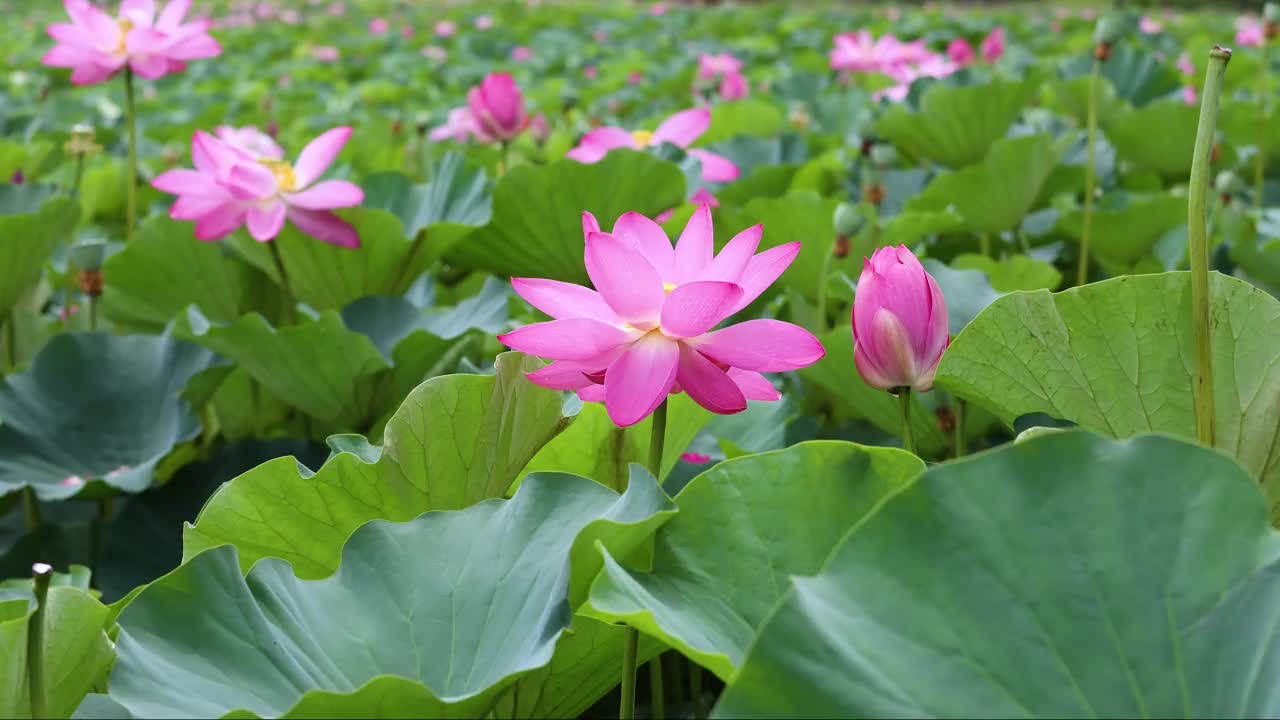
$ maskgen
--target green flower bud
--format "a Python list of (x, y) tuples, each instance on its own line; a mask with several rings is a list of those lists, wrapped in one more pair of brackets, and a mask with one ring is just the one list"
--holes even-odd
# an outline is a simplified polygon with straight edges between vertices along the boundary
[(1121, 31), (1121, 25), (1114, 15), (1106, 15), (1098, 19), (1095, 29), (1093, 37), (1095, 44), (1104, 45), (1111, 45), (1118, 41)]
[(847, 203), (840, 203), (833, 214), (833, 226), (838, 236), (848, 237), (854, 235), (860, 231), (866, 221), (860, 210), (855, 206)]

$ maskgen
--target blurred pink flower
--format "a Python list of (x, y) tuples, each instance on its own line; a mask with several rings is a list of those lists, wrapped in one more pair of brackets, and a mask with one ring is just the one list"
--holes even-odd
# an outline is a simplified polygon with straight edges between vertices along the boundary
[(318, 46), (313, 48), (311, 54), (313, 60), (323, 63), (332, 63), (337, 62), (340, 58), (340, 52), (337, 47), (329, 46)]
[(938, 364), (949, 343), (949, 326), (945, 299), (936, 282), (904, 244), (896, 247), (881, 247), (866, 261), (857, 285), (852, 316), (856, 368), (866, 384), (881, 390), (909, 387), (922, 392), (931, 390)]
[(708, 455), (695, 452), (685, 452), (680, 455), (680, 460), (693, 464), (704, 464), (711, 461), (712, 458)]
[(432, 129), (428, 136), (430, 140), (438, 142), (447, 139), (451, 139), (457, 142), (467, 142), (472, 136), (476, 134), (478, 129), (467, 107), (464, 106), (450, 110), (445, 123)]
[(1198, 98), (1196, 89), (1194, 85), (1187, 84), (1183, 86), (1181, 94), (1183, 102), (1187, 105), (1192, 106), (1196, 105), (1198, 102)]
[(421, 50), (421, 54), (425, 57), (440, 62), (444, 62), (447, 58), (448, 54), (446, 49), (442, 47), (433, 45), (426, 45)]
[(627, 76), (627, 83), (633, 85), (639, 85), (644, 81), (644, 77), (643, 73), (637, 70), (638, 71), (631, 71)]
[(1190, 76), (1194, 75), (1196, 70), (1189, 53), (1184, 51), (1178, 58), (1176, 62), (1176, 67), (1182, 74)]
[(749, 83), (743, 75), (736, 73), (725, 74), (721, 82), (719, 90), (720, 97), (725, 100), (734, 100), (743, 98), (747, 96), (749, 92)]
[(1259, 47), (1263, 44), (1265, 37), (1264, 28), (1262, 24), (1251, 18), (1241, 18), (1236, 23), (1238, 29), (1235, 38), (1235, 43), (1242, 47)]
[(982, 40), (980, 47), (980, 53), (984, 61), (988, 63), (994, 63), (1005, 53), (1006, 32), (1003, 26), (998, 26)]
[(71, 488), (83, 486), (86, 482), (84, 478), (78, 475), (70, 475), (59, 482), (59, 487)]
[(255, 158), (249, 153), (198, 130), (192, 142), (192, 157), (195, 168), (169, 170), (151, 181), (154, 188), (178, 196), (169, 213), (173, 219), (196, 221), (195, 235), (198, 240), (218, 240), (246, 224), (251, 237), (261, 242), (276, 238), (288, 219), (303, 233), (322, 241), (347, 247), (359, 247), (359, 238), (354, 228), (331, 212), (334, 208), (353, 207), (363, 202), (364, 193), (357, 185), (343, 180), (319, 180), (352, 134), (351, 127), (337, 127), (325, 132), (308, 144), (294, 163), (272, 158)]
[(656, 2), (650, 6), (649, 13), (651, 16), (658, 17), (663, 15), (670, 10), (670, 4), (666, 2)]
[(1163, 31), (1163, 23), (1148, 15), (1143, 15), (1140, 19), (1138, 25), (1140, 32), (1144, 34), (1156, 34)]
[(511, 53), (511, 58), (516, 62), (524, 62), (529, 61), (532, 57), (532, 52), (528, 47), (522, 46), (516, 46)]
[(433, 29), (436, 36), (442, 38), (449, 38), (456, 34), (457, 30), (457, 26), (455, 22), (448, 20), (442, 20), (435, 23)]
[(525, 130), (529, 122), (524, 105), (523, 95), (511, 75), (504, 73), (495, 73), (487, 76), (480, 84), (469, 91), (467, 98), (467, 106), (476, 127), (475, 137), (482, 142), (504, 142), (512, 140)]
[(538, 112), (530, 122), (529, 127), (530, 133), (535, 142), (540, 145), (544, 143), (549, 139), (551, 132), (549, 121), (544, 113)]
[(946, 50), (947, 57), (957, 65), (962, 67), (973, 63), (976, 59), (976, 54), (971, 44), (963, 38), (956, 38), (951, 41)]
[(379, 17), (375, 17), (369, 21), (367, 29), (370, 34), (377, 35), (385, 34), (389, 29), (389, 23), (385, 18)]
[(45, 30), (56, 42), (40, 61), (47, 66), (72, 68), (71, 81), (78, 85), (89, 85), (105, 81), (127, 66), (140, 77), (152, 79), (184, 70), (186, 61), (213, 57), (221, 53), (222, 47), (207, 33), (211, 22), (204, 20), (183, 23), (192, 0), (172, 0), (158, 13), (154, 0), (122, 0), (118, 16), (114, 18), (86, 0), (65, 0), (64, 5), (72, 23), (52, 23)]
[[(717, 198), (705, 188), (699, 188), (689, 199), (689, 203), (696, 205), (705, 205), (713, 209), (720, 207), (720, 204)], [(665, 224), (674, 214), (675, 208), (670, 208), (655, 216), (654, 220), (660, 224)]]
[(327, 8), (327, 12), (330, 16), (339, 17), (346, 15), (346, 5), (342, 2), (334, 2)]
[(602, 44), (608, 41), (608, 35), (606, 31), (602, 30), (595, 30), (592, 35), (594, 42)]
[(887, 74), (904, 66), (920, 63), (934, 56), (921, 40), (904, 43), (891, 34), (887, 34), (876, 40), (870, 31), (862, 30), (855, 33), (840, 33), (833, 38), (834, 47), (830, 53), (830, 65), (832, 69), (850, 72), (882, 72)]
[(494, 23), (492, 16), (488, 15), (482, 15), (477, 17), (476, 17), (473, 24), (476, 29), (481, 31), (491, 29)]
[(246, 153), (254, 158), (280, 159), (284, 157), (284, 151), (271, 136), (261, 131), (255, 126), (247, 126), (239, 128), (223, 125), (215, 128), (215, 135), (225, 143)]
[(301, 21), (301, 14), (296, 10), (291, 8), (282, 11), (280, 14), (279, 19), (284, 23), (288, 25), (298, 25)]
[(400, 34), (402, 38), (408, 39), (412, 38), (415, 34), (415, 29), (410, 25), (406, 24), (400, 28)]
[(554, 320), (522, 327), (497, 338), (513, 349), (555, 361), (527, 375), (531, 382), (549, 388), (576, 391), (584, 401), (603, 402), (612, 421), (623, 428), (641, 421), (672, 393), (685, 392), (702, 407), (723, 415), (745, 410), (748, 399), (773, 401), (782, 397), (762, 373), (795, 370), (819, 361), (826, 353), (818, 339), (801, 327), (776, 320), (752, 320), (713, 331), (717, 325), (749, 304), (771, 285), (797, 256), (801, 244), (793, 242), (756, 253), (764, 229), (759, 224), (740, 232), (715, 256), (711, 210), (704, 205), (696, 210), (674, 247), (658, 223), (636, 212), (623, 214), (610, 233), (601, 232), (596, 217), (584, 212), (585, 264), (595, 290), (554, 280), (513, 278), (512, 285), (520, 296)]
[(583, 68), (583, 74), (586, 79), (591, 80), (597, 79), (598, 75), (598, 68), (594, 65), (588, 65)]
[(737, 179), (740, 169), (729, 159), (706, 150), (688, 147), (707, 130), (710, 124), (710, 111), (705, 108), (695, 108), (673, 114), (662, 122), (654, 131), (640, 130), (630, 132), (620, 127), (606, 126), (593, 129), (584, 134), (578, 145), (569, 151), (565, 156), (584, 163), (594, 163), (605, 157), (610, 150), (617, 148), (641, 149), (667, 142), (677, 145), (699, 160), (702, 166), (702, 179), (707, 182), (727, 182)]
[(701, 80), (713, 80), (723, 75), (739, 74), (743, 67), (743, 63), (728, 53), (722, 53), (714, 55), (704, 53), (699, 55), (699, 66), (697, 72), (697, 78)]

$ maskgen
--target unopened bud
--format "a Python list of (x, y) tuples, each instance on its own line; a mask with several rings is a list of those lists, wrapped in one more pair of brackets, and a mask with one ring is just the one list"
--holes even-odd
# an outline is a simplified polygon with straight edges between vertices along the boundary
[(857, 234), (865, 224), (866, 219), (857, 207), (848, 203), (839, 203), (833, 214), (833, 228), (838, 236), (847, 237)]
[(1119, 40), (1121, 31), (1121, 26), (1117, 18), (1112, 15), (1107, 15), (1100, 18), (1096, 23), (1093, 38), (1095, 45), (1113, 45)]
[(550, 138), (551, 130), (548, 119), (545, 114), (541, 112), (534, 116), (530, 123), (529, 129), (532, 137), (537, 144), (542, 145)]

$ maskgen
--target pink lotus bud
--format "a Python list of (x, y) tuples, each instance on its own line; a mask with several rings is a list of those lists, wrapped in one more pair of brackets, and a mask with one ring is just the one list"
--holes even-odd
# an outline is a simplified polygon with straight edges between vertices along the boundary
[(492, 16), (488, 15), (482, 15), (475, 18), (474, 23), (475, 29), (483, 31), (484, 30), (492, 29), (494, 22)]
[(527, 47), (523, 46), (519, 46), (512, 49), (511, 56), (512, 60), (516, 62), (528, 62), (532, 57), (532, 51)]
[(589, 80), (595, 80), (598, 76), (598, 68), (594, 65), (589, 65), (583, 68), (583, 77)]
[(389, 22), (384, 18), (380, 17), (376, 17), (371, 19), (368, 25), (368, 30), (371, 34), (378, 35), (386, 33), (389, 28)]
[(1002, 26), (998, 26), (987, 36), (982, 40), (980, 49), (983, 60), (988, 63), (993, 63), (999, 59), (1004, 53), (1006, 36), (1005, 30)]
[(467, 106), (480, 131), (489, 138), (500, 141), (508, 141), (519, 135), (528, 124), (523, 95), (510, 74), (504, 73), (493, 73), (484, 78), (480, 85), (469, 90), (467, 101)]
[(727, 100), (734, 100), (746, 97), (749, 91), (749, 84), (743, 75), (736, 73), (731, 73), (724, 76), (721, 82), (719, 91), (722, 99)]
[(444, 38), (452, 37), (457, 32), (457, 25), (452, 21), (446, 20), (442, 20), (435, 23), (434, 28), (434, 32), (437, 37)]
[(922, 392), (931, 389), (938, 364), (949, 342), (948, 318), (945, 300), (936, 282), (906, 246), (881, 247), (866, 261), (857, 285), (852, 316), (856, 367), (867, 384), (883, 391), (908, 386)]
[(955, 38), (948, 46), (946, 50), (947, 55), (950, 60), (957, 65), (961, 66), (965, 66), (973, 63), (976, 58), (975, 51), (969, 42), (963, 38)]
[(543, 113), (539, 112), (532, 120), (529, 126), (531, 134), (535, 142), (540, 145), (544, 143), (549, 139), (551, 131), (547, 116)]

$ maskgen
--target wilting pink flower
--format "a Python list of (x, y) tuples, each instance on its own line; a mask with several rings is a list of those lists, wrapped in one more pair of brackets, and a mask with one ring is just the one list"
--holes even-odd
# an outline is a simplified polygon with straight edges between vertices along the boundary
[(927, 392), (932, 387), (938, 363), (949, 342), (948, 318), (945, 300), (937, 284), (905, 245), (879, 248), (865, 264), (856, 288), (852, 317), (856, 367), (867, 385), (884, 390), (905, 387)]
[(988, 63), (994, 63), (1005, 53), (1006, 32), (1003, 26), (998, 26), (982, 40), (980, 47), (980, 53), (984, 61)]
[(971, 64), (975, 61), (976, 57), (975, 51), (969, 42), (963, 38), (956, 38), (951, 41), (946, 50), (947, 57), (957, 65), (962, 67)]
[(1195, 106), (1198, 102), (1198, 98), (1196, 89), (1194, 85), (1187, 84), (1183, 86), (1181, 93), (1182, 100), (1186, 105)]
[(591, 80), (595, 80), (598, 76), (598, 68), (594, 65), (588, 65), (583, 68), (583, 74), (586, 79)]
[(154, 0), (125, 0), (121, 3), (118, 16), (114, 18), (86, 0), (64, 0), (65, 9), (72, 22), (50, 24), (45, 31), (57, 42), (41, 60), (48, 66), (73, 68), (71, 79), (74, 84), (87, 85), (105, 81), (127, 66), (142, 78), (153, 79), (185, 69), (185, 61), (214, 57), (221, 52), (221, 46), (208, 34), (209, 22), (205, 20), (183, 23), (192, 0), (171, 0), (158, 15)]
[(1156, 34), (1162, 32), (1164, 24), (1148, 15), (1143, 15), (1140, 19), (1138, 25), (1140, 32), (1144, 34)]
[(224, 125), (215, 128), (215, 133), (220, 140), (235, 148), (242, 150), (254, 158), (260, 158), (279, 159), (284, 157), (284, 151), (271, 136), (261, 131), (255, 126), (247, 126), (239, 128)]
[(1238, 46), (1245, 47), (1258, 47), (1262, 45), (1265, 39), (1264, 28), (1262, 24), (1251, 18), (1240, 18), (1236, 24), (1238, 29), (1235, 38), (1235, 42)]
[(699, 65), (696, 77), (701, 80), (713, 80), (724, 75), (740, 74), (744, 64), (729, 53), (710, 54), (702, 53), (699, 57)]
[(712, 459), (709, 455), (695, 452), (685, 452), (680, 455), (680, 459), (691, 464), (704, 464), (708, 462)]
[(492, 28), (494, 23), (492, 16), (488, 15), (482, 15), (475, 18), (474, 23), (473, 23), (476, 30), (487, 30)]
[(433, 45), (427, 45), (422, 48), (421, 53), (423, 56), (438, 62), (442, 62), (446, 60), (448, 56), (447, 50), (445, 48)]
[(695, 108), (674, 114), (662, 122), (655, 131), (640, 130), (629, 132), (623, 128), (608, 126), (596, 128), (585, 133), (577, 146), (569, 151), (566, 156), (583, 163), (593, 163), (599, 161), (611, 150), (617, 148), (641, 149), (669, 142), (685, 149), (688, 154), (698, 158), (702, 166), (702, 180), (709, 182), (727, 182), (737, 179), (740, 169), (729, 159), (706, 150), (688, 147), (707, 130), (710, 124), (710, 111), (705, 108)]
[(725, 100), (734, 100), (743, 98), (747, 96), (749, 92), (749, 83), (743, 75), (737, 73), (725, 74), (721, 81), (719, 92), (721, 98)]
[(455, 22), (448, 20), (441, 20), (436, 22), (433, 29), (436, 36), (442, 38), (448, 38), (456, 34), (457, 26)]
[(370, 34), (377, 35), (385, 34), (389, 29), (389, 23), (384, 17), (375, 17), (368, 22), (368, 30)]
[(1176, 62), (1177, 69), (1184, 75), (1190, 76), (1195, 74), (1195, 67), (1192, 61), (1189, 53), (1184, 51), (1178, 58)]
[(348, 247), (359, 247), (359, 239), (354, 229), (330, 211), (336, 208), (356, 206), (363, 202), (364, 192), (352, 182), (319, 179), (351, 136), (351, 127), (338, 127), (325, 132), (306, 146), (293, 164), (274, 158), (257, 158), (202, 131), (197, 131), (192, 144), (192, 157), (196, 169), (172, 169), (155, 178), (151, 184), (161, 191), (178, 195), (169, 215), (177, 220), (196, 220), (195, 235), (199, 240), (217, 240), (246, 224), (250, 235), (258, 241), (269, 241), (278, 235), (287, 219), (304, 233), (323, 241)]
[(516, 62), (528, 62), (532, 57), (532, 52), (528, 47), (522, 46), (517, 46), (512, 50), (511, 55), (512, 60)]
[(477, 133), (477, 128), (468, 108), (464, 106), (450, 110), (445, 123), (432, 129), (428, 136), (431, 141), (441, 141), (447, 139), (451, 139), (457, 142), (466, 142)]
[(512, 284), (518, 294), (554, 320), (525, 326), (498, 337), (501, 342), (519, 351), (556, 361), (526, 376), (543, 387), (576, 391), (584, 401), (603, 401), (613, 423), (625, 427), (644, 420), (671, 393), (685, 392), (701, 406), (722, 415), (745, 410), (747, 399), (778, 400), (781, 395), (761, 373), (794, 370), (817, 362), (826, 352), (816, 337), (798, 326), (776, 320), (752, 320), (715, 331), (717, 325), (752, 302), (789, 266), (800, 250), (798, 241), (755, 253), (763, 233), (760, 224), (738, 233), (715, 257), (711, 213), (705, 205), (696, 211), (674, 247), (665, 232), (652, 220), (634, 212), (621, 215), (611, 233), (602, 233), (594, 216), (584, 212), (585, 264), (595, 290), (553, 280), (514, 278)]
[(467, 95), (467, 106), (476, 127), (476, 138), (482, 142), (505, 142), (515, 138), (526, 128), (529, 121), (524, 105), (523, 95), (511, 75), (504, 73), (493, 73), (484, 78), (480, 85), (472, 88)]
[(332, 63), (337, 62), (340, 58), (340, 52), (337, 47), (329, 46), (317, 46), (312, 49), (312, 57), (315, 61), (323, 63)]

